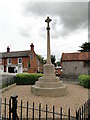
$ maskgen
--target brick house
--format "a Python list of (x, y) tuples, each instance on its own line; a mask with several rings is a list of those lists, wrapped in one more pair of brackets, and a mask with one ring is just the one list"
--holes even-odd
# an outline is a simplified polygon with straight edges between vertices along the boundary
[(10, 48), (8, 46), (7, 48), (7, 52), (0, 53), (0, 73), (6, 72), (13, 73), (22, 73), (24, 72), (29, 73), (33, 73), (42, 72), (42, 66), (39, 60), (38, 59), (36, 54), (34, 50), (34, 47), (33, 42), (30, 46), (30, 50), (20, 51), (10, 52)]
[(90, 52), (78, 52), (74, 53), (62, 53), (61, 61), (62, 67), (62, 71), (63, 69), (62, 74), (63, 76), (72, 77), (78, 77), (78, 75), (83, 74), (90, 74)]

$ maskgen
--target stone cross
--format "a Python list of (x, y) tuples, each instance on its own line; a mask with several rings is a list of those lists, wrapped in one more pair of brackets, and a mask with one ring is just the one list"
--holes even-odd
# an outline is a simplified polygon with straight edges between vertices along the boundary
[(47, 64), (51, 64), (51, 60), (50, 47), (50, 30), (49, 32), (50, 28), (49, 25), (50, 21), (52, 21), (48, 16), (47, 19), (44, 21), (47, 22), (47, 29), (46, 27), (47, 31)]

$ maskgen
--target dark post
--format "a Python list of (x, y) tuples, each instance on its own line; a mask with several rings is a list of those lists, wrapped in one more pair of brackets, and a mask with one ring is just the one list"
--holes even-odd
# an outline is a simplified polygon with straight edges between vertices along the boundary
[(53, 120), (54, 120), (54, 112), (55, 110), (53, 105), (53, 107)]
[(76, 120), (80, 120), (78, 119), (79, 117), (79, 113), (77, 109), (76, 112)]
[(21, 118), (20, 119), (22, 120), (22, 99), (21, 102), (21, 117), (20, 115)]
[(84, 120), (85, 120), (85, 102), (84, 104)]
[(70, 107), (68, 110), (68, 120), (70, 120)]
[(79, 109), (80, 117), (79, 115), (80, 118), (79, 119), (81, 120), (81, 108)]
[(48, 113), (47, 103), (46, 105), (46, 120), (47, 120), (47, 111)]
[(34, 120), (34, 101), (33, 103), (33, 120)]
[(5, 99), (5, 120), (6, 120), (6, 97)]
[(17, 119), (17, 98), (18, 96), (17, 95), (13, 95), (12, 97), (11, 95), (12, 103), (12, 119), (15, 120)]
[(11, 120), (11, 98), (9, 101), (9, 120)]
[(28, 120), (28, 100), (27, 102), (27, 120)]
[(60, 120), (62, 120), (62, 106), (60, 109)]
[(82, 107), (82, 120), (83, 120), (83, 105)]
[(39, 120), (41, 120), (41, 102), (39, 105)]
[(90, 98), (88, 101), (88, 119), (90, 119)]

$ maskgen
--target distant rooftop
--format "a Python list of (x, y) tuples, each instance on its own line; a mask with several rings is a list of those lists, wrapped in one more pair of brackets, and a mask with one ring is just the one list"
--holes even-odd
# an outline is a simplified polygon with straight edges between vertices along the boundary
[(78, 52), (74, 53), (62, 53), (61, 61), (85, 61), (90, 60), (90, 52)]
[(31, 50), (25, 50), (27, 51), (22, 51), (10, 52), (6, 52), (0, 53), (0, 56), (3, 58), (7, 58), (11, 57), (9, 58), (14, 57), (25, 57), (29, 55)]
[(10, 48), (11, 47), (7, 46), (7, 52), (4, 52), (0, 53), (0, 58), (6, 58), (19, 57), (25, 57), (29, 56), (31, 51), (34, 51), (34, 47), (33, 43), (31, 43), (30, 48), (30, 50), (18, 51), (14, 51), (10, 52)]

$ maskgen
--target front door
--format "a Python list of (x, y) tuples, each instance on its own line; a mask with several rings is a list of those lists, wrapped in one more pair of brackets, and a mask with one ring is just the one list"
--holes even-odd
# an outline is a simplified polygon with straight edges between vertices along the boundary
[(14, 71), (15, 67), (8, 67), (8, 72), (10, 73), (14, 73)]

